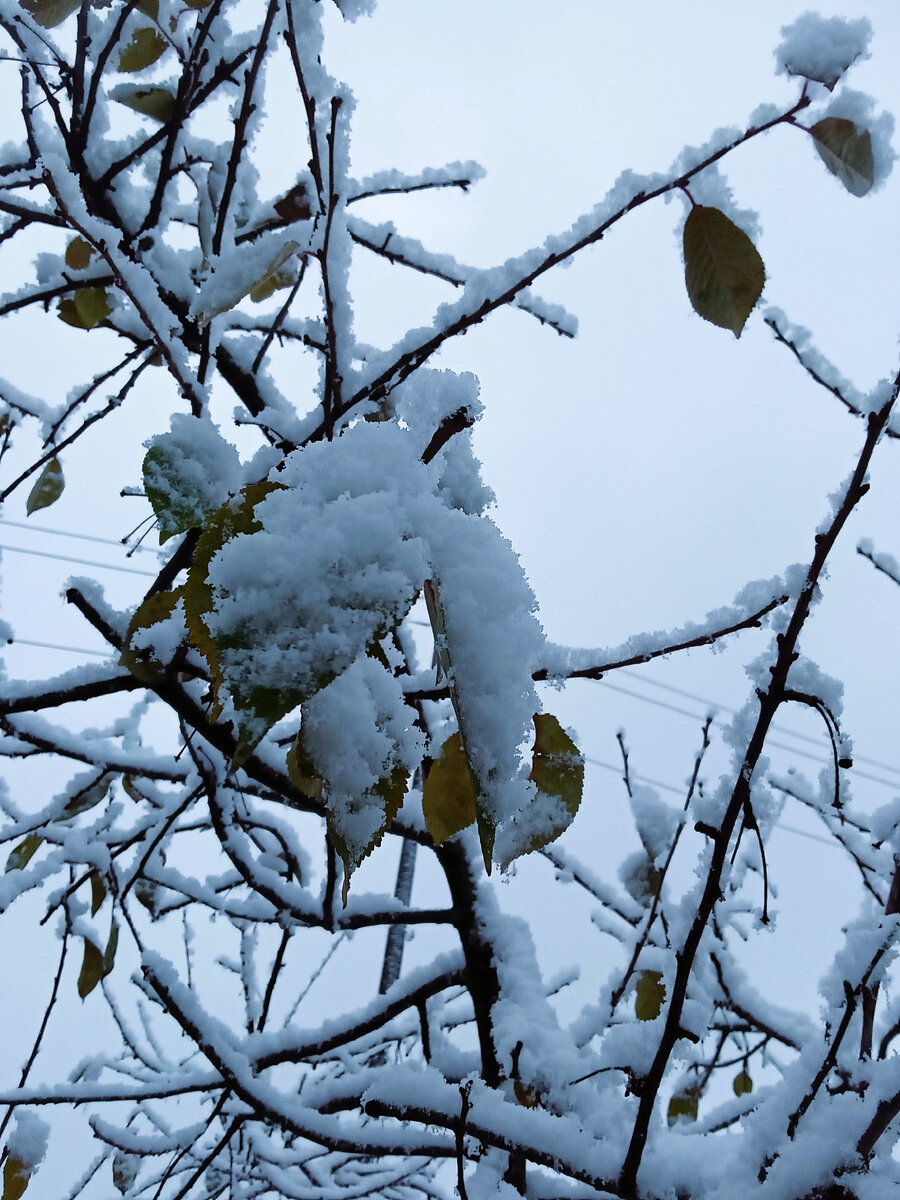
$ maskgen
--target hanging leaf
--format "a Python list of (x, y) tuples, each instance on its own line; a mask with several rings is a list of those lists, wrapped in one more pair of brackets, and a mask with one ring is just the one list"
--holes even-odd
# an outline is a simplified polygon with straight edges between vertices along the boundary
[(93, 248), (83, 237), (77, 236), (67, 246), (65, 254), (65, 264), (73, 270), (83, 270), (88, 267), (93, 253)]
[(765, 268), (761, 258), (749, 237), (719, 210), (711, 207), (696, 205), (690, 211), (685, 225), (683, 238), (686, 286), (692, 307), (704, 319), (720, 327), (730, 329), (739, 337), (750, 314), (761, 294), (765, 281)]
[(107, 893), (106, 885), (102, 875), (99, 871), (95, 869), (90, 873), (91, 895), (91, 917), (96, 915), (103, 903)]
[(140, 1167), (140, 1156), (119, 1149), (115, 1154), (112, 1161), (112, 1176), (114, 1185), (123, 1196), (130, 1190), (138, 1175)]
[(10, 1154), (4, 1163), (2, 1200), (20, 1200), (27, 1187), (32, 1171), (32, 1166), (16, 1155)]
[(169, 46), (156, 30), (150, 27), (141, 27), (134, 31), (128, 45), (121, 51), (117, 70), (124, 73), (139, 72), (158, 60)]
[(836, 176), (852, 195), (859, 197), (865, 196), (874, 184), (874, 164), (870, 132), (845, 118), (829, 117), (817, 122), (811, 129), (817, 150), (829, 171)]
[(31, 14), (36, 22), (45, 28), (52, 28), (61, 23), (80, 7), (80, 0), (21, 0), (21, 7)]
[(666, 994), (666, 988), (662, 981), (662, 973), (658, 971), (646, 970), (641, 972), (637, 979), (635, 993), (635, 1013), (639, 1021), (652, 1021), (659, 1017)]
[(135, 897), (138, 901), (150, 914), (154, 920), (158, 915), (159, 909), (160, 889), (155, 882), (145, 879), (139, 879), (133, 889)]
[(649, 908), (654, 900), (660, 884), (661, 874), (647, 853), (638, 852), (635, 856), (631, 856), (622, 865), (622, 869), (625, 873), (620, 876), (626, 890), (631, 897), (644, 907)]
[(82, 964), (77, 983), (77, 988), (79, 996), (83, 1001), (97, 985), (103, 977), (103, 954), (90, 939), (85, 938)]
[(733, 1081), (733, 1090), (736, 1096), (739, 1097), (752, 1093), (753, 1089), (753, 1080), (746, 1070), (738, 1074)]
[(697, 1120), (699, 1104), (699, 1092), (694, 1088), (687, 1088), (682, 1092), (675, 1095), (670, 1099), (667, 1114), (667, 1119), (670, 1126), (680, 1121), (691, 1122)]
[(45, 465), (41, 473), (30, 492), (26, 502), (26, 514), (31, 516), (34, 512), (51, 505), (61, 496), (65, 485), (62, 469), (58, 459), (52, 458)]
[[(137, 631), (148, 629), (170, 618), (183, 594), (182, 587), (169, 591), (153, 593), (145, 597), (132, 616), (127, 631), (118, 663), (138, 679), (146, 683), (159, 682), (165, 675), (166, 665), (155, 660), (151, 647), (135, 646), (132, 642)], [(126, 783), (126, 790), (133, 798), (137, 798)]]
[(102, 953), (90, 938), (84, 938), (84, 948), (82, 965), (77, 984), (78, 996), (83, 1000), (91, 993), (101, 980), (109, 975), (113, 968), (118, 939), (118, 925), (113, 920), (106, 950)]
[(130, 1190), (138, 1175), (140, 1167), (140, 1160), (138, 1156), (122, 1150), (118, 1150), (112, 1159), (112, 1176), (114, 1185), (123, 1196)]
[(422, 804), (426, 827), (436, 846), (472, 824), (476, 819), (476, 807), (475, 790), (469, 765), (462, 748), (460, 734), (456, 732), (444, 742), (440, 755), (433, 763), (424, 784)]
[(170, 121), (175, 116), (175, 96), (168, 88), (160, 86), (142, 88), (129, 84), (120, 84), (110, 90), (109, 94), (112, 99), (136, 112), (150, 117), (162, 123)]
[(582, 800), (584, 777), (584, 761), (576, 745), (562, 727), (555, 715), (543, 713), (534, 715), (535, 739), (532, 764), (531, 779), (543, 793), (560, 799), (569, 817), (561, 826), (531, 848), (536, 849), (559, 836), (575, 816)]
[(24, 868), (44, 841), (38, 834), (30, 834), (11, 851), (6, 863), (5, 872)]
[(109, 295), (106, 289), (93, 287), (78, 289), (73, 296), (60, 299), (57, 311), (61, 320), (74, 327), (89, 330), (102, 323), (112, 311)]

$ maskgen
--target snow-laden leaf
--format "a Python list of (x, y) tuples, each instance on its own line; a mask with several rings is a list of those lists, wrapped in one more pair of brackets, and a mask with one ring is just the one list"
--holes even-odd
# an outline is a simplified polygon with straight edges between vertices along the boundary
[(26, 502), (26, 514), (31, 516), (34, 512), (51, 505), (61, 496), (64, 489), (65, 483), (61, 465), (57, 458), (52, 458), (46, 464), (30, 492)]
[(848, 192), (857, 197), (865, 196), (874, 184), (874, 163), (870, 131), (856, 125), (852, 120), (836, 117), (827, 117), (813, 125), (811, 129), (817, 150), (829, 171), (839, 179)]
[(734, 1094), (738, 1097), (752, 1093), (753, 1089), (753, 1082), (751, 1077), (745, 1069), (735, 1077), (732, 1085)]
[[(168, 591), (151, 593), (141, 603), (131, 617), (118, 663), (138, 679), (146, 683), (158, 682), (165, 675), (165, 664), (158, 661), (153, 650), (148, 646), (135, 644), (136, 635), (170, 619), (183, 595), (183, 587)], [(127, 794), (133, 794), (126, 785)]]
[(128, 73), (138, 72), (151, 65), (159, 59), (168, 47), (167, 43), (153, 27), (140, 27), (134, 31), (129, 42), (121, 51), (117, 68), (119, 72)]
[(66, 245), (65, 260), (67, 266), (73, 270), (83, 270), (88, 267), (93, 253), (93, 248), (83, 237), (77, 236)]
[(641, 905), (649, 908), (655, 898), (660, 882), (660, 873), (646, 851), (639, 851), (629, 857), (620, 865), (619, 876), (628, 894)]
[(640, 1021), (653, 1021), (659, 1016), (666, 996), (666, 988), (662, 981), (662, 972), (644, 969), (638, 976), (635, 989), (635, 1014)]
[(560, 798), (568, 816), (568, 820), (548, 841), (559, 835), (575, 816), (581, 803), (584, 779), (584, 760), (577, 746), (562, 727), (557, 718), (550, 713), (534, 714), (535, 738), (533, 753), (531, 779), (544, 794)]
[(175, 97), (172, 91), (162, 86), (140, 87), (123, 83), (111, 89), (109, 94), (112, 99), (136, 112), (150, 117), (162, 123), (170, 121), (175, 114)]
[[(213, 720), (218, 719), (222, 707), (220, 693), (224, 684), (223, 664), (232, 652), (247, 649), (253, 635), (251, 630), (240, 628), (213, 636), (207, 620), (215, 610), (216, 600), (208, 578), (210, 563), (223, 547), (238, 535), (258, 533), (262, 528), (254, 513), (255, 508), (272, 492), (283, 489), (281, 484), (264, 480), (245, 486), (236, 498), (225, 503), (207, 518), (203, 532), (199, 540), (183, 591), (187, 627), (192, 644), (206, 659), (210, 669), (214, 697)], [(238, 740), (235, 764), (245, 761), (265, 731), (306, 698), (302, 688), (273, 688), (257, 678), (246, 678), (241, 681), (232, 680), (229, 691), (235, 709)]]
[(36, 852), (44, 840), (36, 834), (29, 834), (10, 853), (5, 866), (5, 872), (24, 868)]
[(10, 1154), (4, 1163), (2, 1200), (20, 1200), (27, 1187), (32, 1171), (31, 1167), (16, 1155)]
[(106, 797), (112, 782), (112, 776), (107, 772), (102, 772), (96, 779), (86, 786), (80, 789), (71, 796), (56, 820), (61, 821), (70, 819), (96, 806)]
[(472, 824), (476, 819), (475, 789), (468, 762), (462, 749), (460, 734), (456, 732), (443, 743), (440, 756), (433, 762), (423, 788), (422, 808), (426, 827), (436, 846)]
[(720, 327), (730, 329), (739, 337), (752, 310), (761, 295), (765, 280), (765, 267), (760, 256), (749, 237), (719, 209), (695, 204), (688, 215), (684, 229), (683, 241), (686, 285), (692, 307), (704, 319)]
[(303, 745), (302, 738), (299, 733), (292, 743), (287, 755), (286, 761), (289, 777), (296, 787), (306, 795), (315, 798), (320, 798), (325, 785), (322, 778), (317, 774), (316, 769)]
[(397, 764), (391, 773), (378, 781), (368, 795), (369, 802), (366, 807), (379, 814), (376, 828), (361, 842), (348, 837), (344, 823), (337, 815), (333, 806), (326, 802), (326, 823), (330, 842), (341, 859), (344, 869), (342, 888), (342, 904), (346, 906), (352, 875), (356, 869), (381, 843), (385, 833), (400, 811), (409, 785), (410, 774), (403, 764)]
[(672, 1097), (669, 1103), (667, 1113), (667, 1121), (670, 1126), (680, 1122), (692, 1122), (697, 1119), (699, 1104), (699, 1094), (694, 1088), (687, 1088)]
[(114, 1185), (123, 1196), (127, 1193), (137, 1178), (140, 1168), (140, 1159), (138, 1155), (122, 1150), (117, 1150), (112, 1161), (112, 1176)]
[(36, 22), (45, 28), (52, 28), (60, 24), (80, 8), (80, 0), (21, 0), (21, 7), (33, 17)]

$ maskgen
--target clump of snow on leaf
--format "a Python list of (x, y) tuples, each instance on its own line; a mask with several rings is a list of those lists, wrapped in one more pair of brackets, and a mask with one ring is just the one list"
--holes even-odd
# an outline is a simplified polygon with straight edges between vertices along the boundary
[(412, 723), (413, 711), (405, 704), (400, 682), (371, 657), (359, 658), (345, 672), (303, 706), (302, 742), (317, 772), (328, 782), (327, 802), (332, 824), (346, 845), (353, 862), (359, 860), (385, 822), (384, 800), (373, 793), (378, 783), (389, 778), (400, 767), (410, 773), (421, 760), (424, 749), (424, 738)]
[(50, 1126), (33, 1112), (19, 1108), (15, 1114), (15, 1124), (8, 1140), (7, 1149), (10, 1158), (15, 1159), (21, 1165), (20, 1169), (27, 1179), (45, 1156), (50, 1130)]
[(144, 463), (144, 484), (158, 518), (161, 534), (167, 536), (202, 523), (203, 518), (220, 506), (241, 484), (240, 460), (236, 448), (222, 437), (216, 425), (207, 417), (198, 418), (184, 414), (173, 414), (169, 432), (152, 437), (145, 444), (148, 450)]
[(213, 638), (229, 647), (222, 675), (231, 694), (245, 693), (253, 686), (288, 689), (309, 696), (346, 668), (379, 632), (391, 628), (409, 609), (427, 574), (425, 548), (419, 534), (421, 504), (429, 501), (427, 472), (409, 452), (408, 436), (394, 425), (361, 423), (333, 442), (314, 443), (290, 456), (278, 481), (287, 486), (268, 495), (254, 510), (263, 530), (234, 537), (213, 557), (208, 576), (217, 607), (208, 619)]
[(866, 55), (872, 32), (871, 24), (865, 17), (852, 21), (839, 17), (825, 18), (808, 11), (791, 24), (782, 28), (783, 39), (774, 53), (782, 71), (790, 75), (797, 75), (819, 82), (832, 89), (850, 65)]

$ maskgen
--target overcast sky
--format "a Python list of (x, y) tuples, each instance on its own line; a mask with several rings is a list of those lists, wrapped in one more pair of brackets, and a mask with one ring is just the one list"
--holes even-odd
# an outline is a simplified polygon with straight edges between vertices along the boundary
[[(810, 558), (814, 528), (827, 512), (827, 497), (850, 472), (863, 427), (809, 382), (755, 314), (740, 341), (696, 317), (686, 299), (678, 236), (684, 205), (651, 204), (629, 217), (600, 244), (535, 289), (579, 316), (580, 336), (573, 343), (512, 309), (448, 347), (434, 363), (477, 372), (486, 409), (475, 443), (499, 502), (494, 516), (522, 557), (551, 640), (611, 647), (634, 633), (678, 626), (730, 601), (744, 584)], [(608, 3), (603, 0), (381, 0), (374, 16), (347, 27), (330, 18), (326, 65), (357, 94), (351, 159), (357, 175), (476, 159), (488, 173), (466, 196), (455, 191), (370, 201), (361, 213), (474, 265), (490, 266), (560, 231), (600, 200), (621, 170), (666, 171), (685, 143), (703, 143), (721, 125), (741, 126), (762, 101), (790, 106), (798, 83), (776, 75), (772, 49), (803, 4)], [(738, 151), (724, 163), (738, 206), (758, 211), (768, 280), (764, 298), (813, 331), (819, 348), (863, 391), (897, 370), (900, 179), (862, 201), (849, 196), (826, 171), (805, 135), (785, 128)], [(639, 699), (601, 684), (576, 684), (547, 700), (594, 763), (576, 836), (579, 853), (632, 843), (621, 831), (625, 794), (614, 772), (617, 729), (625, 728), (636, 772), (678, 789), (690, 772), (706, 701), (738, 707), (750, 692), (742, 666), (769, 644), (767, 633), (741, 636), (721, 654), (697, 651), (608, 682), (637, 692)], [(856, 793), (873, 807), (892, 800), (900, 780), (896, 749), (900, 592), (854, 553), (858, 536), (900, 556), (900, 446), (890, 444), (876, 458), (872, 494), (845, 533), (825, 594), (803, 644), (824, 671), (846, 680), (846, 723), (858, 750)], [(63, 459), (69, 486), (61, 502), (31, 519), (33, 525), (119, 538), (147, 514), (143, 500), (118, 500), (121, 486), (139, 483), (143, 438), (167, 428), (172, 392), (162, 374), (147, 375), (124, 411)], [(851, 880), (836, 852), (788, 830), (773, 837), (771, 866), (785, 917), (771, 940), (773, 964), (788, 944), (796, 955), (796, 994), (813, 1004), (816, 973), (853, 908), (837, 886)], [(98, 339), (38, 314), (5, 323), (3, 375), (25, 390), (55, 402), (94, 369)], [(67, 575), (91, 569), (10, 552), (3, 557), (3, 613), (20, 639), (91, 648), (97, 640), (55, 597)], [(359, 263), (357, 323), (360, 339), (385, 346), (451, 296), (445, 286), (383, 264)], [(900, 8), (885, 0), (841, 5), (842, 14), (872, 19), (872, 58), (851, 71), (850, 86), (871, 92), (879, 106), (900, 114)], [(154, 571), (151, 555), (126, 560), (112, 548), (1, 525), (0, 543)], [(294, 100), (271, 127), (273, 154), (263, 183), (286, 189), (307, 157)], [(9, 649), (9, 674), (50, 675), (79, 662), (77, 655), (22, 645)], [(116, 605), (134, 603), (150, 578), (98, 572)], [(833, 942), (789, 917), (795, 906), (824, 911)], [(803, 714), (784, 713), (783, 725), (817, 739), (822, 731)], [(795, 763), (814, 779), (818, 768), (806, 758), (772, 749), (779, 769)], [(787, 809), (783, 823), (811, 834), (817, 827), (801, 812)], [(4, 507), (4, 521), (24, 521), (24, 495)], [(798, 860), (829, 883), (812, 893)], [(728, 757), (719, 747), (709, 754), (710, 782)], [(291, 121), (297, 121), (296, 162), (291, 156)]]

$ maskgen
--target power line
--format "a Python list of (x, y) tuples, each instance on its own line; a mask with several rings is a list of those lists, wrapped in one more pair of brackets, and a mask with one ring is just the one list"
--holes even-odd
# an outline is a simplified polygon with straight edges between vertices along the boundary
[(80, 565), (155, 578), (158, 573), (153, 571), (145, 571), (138, 568), (99, 562), (27, 548), (5, 545), (0, 545), (0, 551), (20, 553), (73, 563)]
[[(27, 522), (16, 521), (5, 517), (0, 517), (0, 524), (36, 532), (115, 546), (121, 549), (126, 544), (124, 540), (109, 538), (73, 531), (57, 529)], [(157, 553), (150, 547), (137, 544), (129, 548), (129, 555), (136, 552), (149, 553)]]

